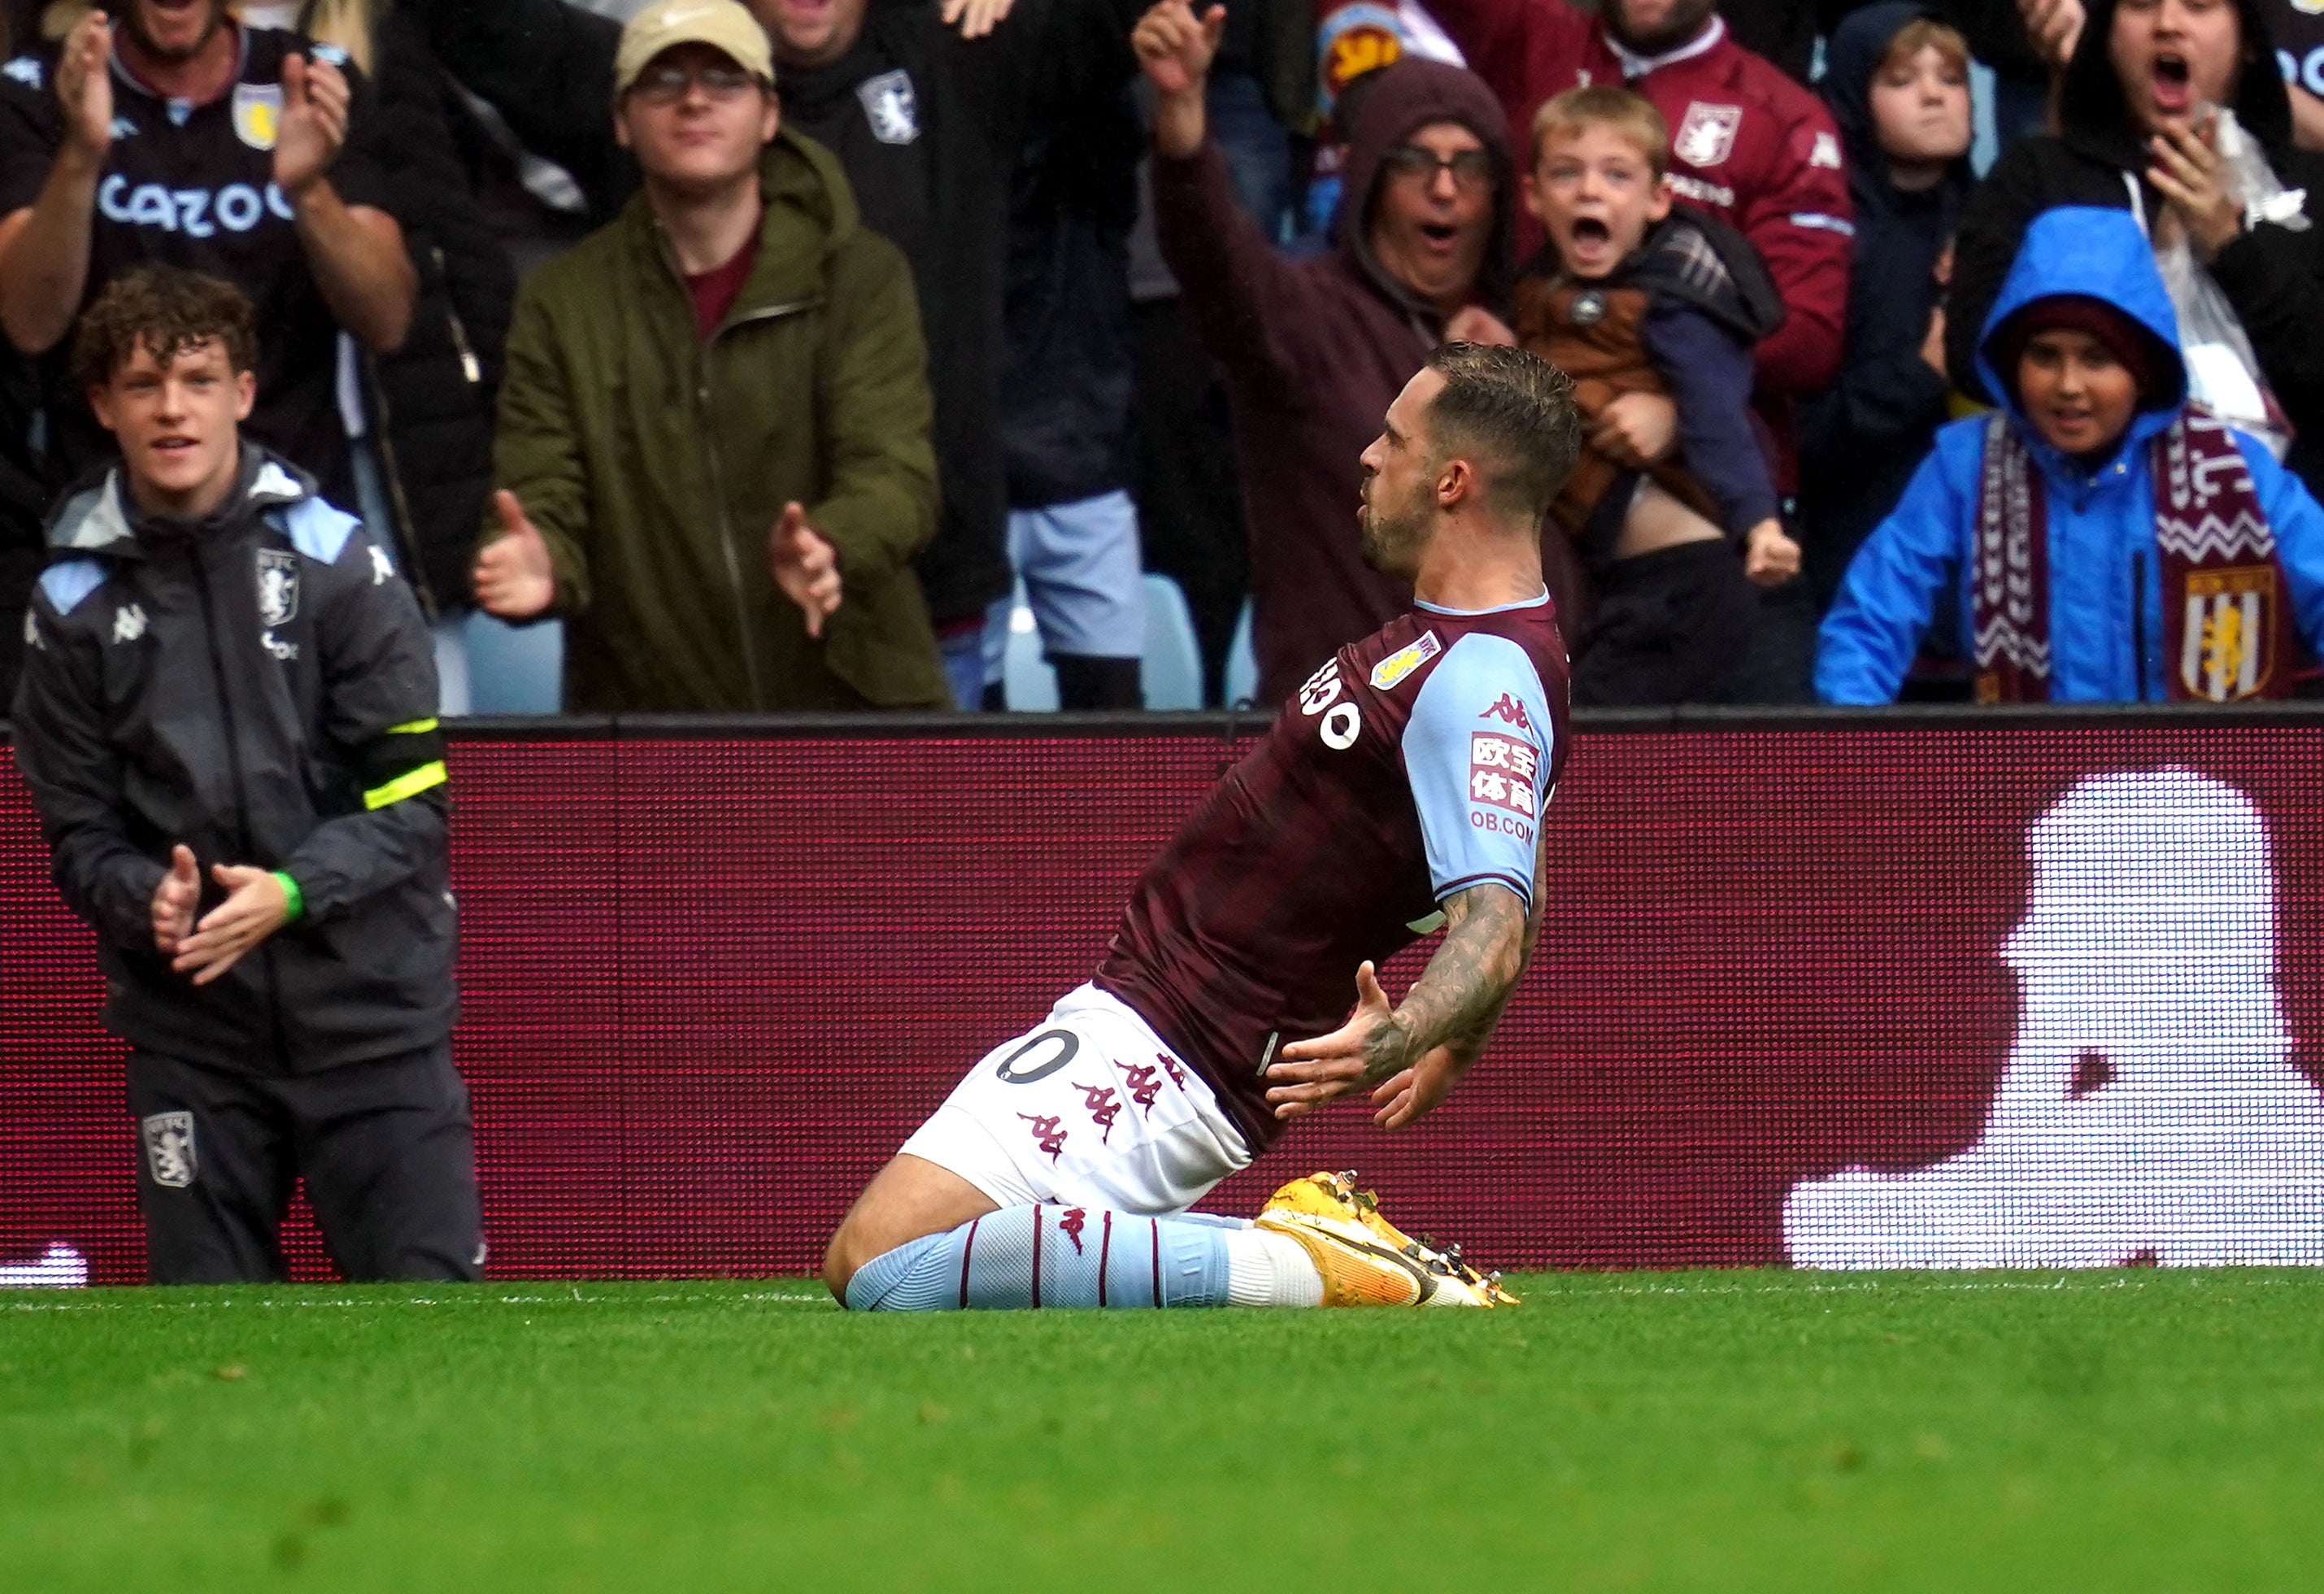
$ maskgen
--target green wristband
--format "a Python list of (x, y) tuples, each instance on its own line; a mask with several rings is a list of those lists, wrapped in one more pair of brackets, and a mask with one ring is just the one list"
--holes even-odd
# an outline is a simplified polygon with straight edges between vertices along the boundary
[(299, 921), (305, 916), (305, 904), (302, 891), (297, 880), (286, 871), (272, 871), (272, 877), (281, 886), (286, 900), (286, 908), (283, 921), (286, 925)]

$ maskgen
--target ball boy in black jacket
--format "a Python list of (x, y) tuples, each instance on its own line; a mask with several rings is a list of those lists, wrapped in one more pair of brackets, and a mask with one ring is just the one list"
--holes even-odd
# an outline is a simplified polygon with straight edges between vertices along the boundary
[(280, 1221), (300, 1175), (339, 1270), (352, 1278), (474, 1278), (484, 1259), (466, 1095), (450, 1061), (456, 913), (447, 889), (446, 774), (429, 633), (413, 596), (380, 545), (318, 495), (311, 478), (237, 434), (254, 396), (255, 341), (249, 302), (227, 283), (157, 265), (117, 278), (83, 318), (73, 372), (122, 457), (67, 496), (49, 526), (51, 557), (28, 611), (25, 665), (14, 707), (18, 766), (34, 797), (65, 901), (97, 931), (107, 981), (106, 1025), (131, 1046), (127, 1090), (143, 1157), (138, 1186), (154, 1282), (226, 1282), (281, 1278)]

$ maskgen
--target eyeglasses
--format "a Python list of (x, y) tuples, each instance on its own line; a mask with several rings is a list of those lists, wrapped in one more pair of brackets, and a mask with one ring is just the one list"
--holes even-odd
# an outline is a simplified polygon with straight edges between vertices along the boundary
[(1456, 188), (1473, 194), (1491, 188), (1495, 174), (1494, 161), (1489, 151), (1479, 149), (1464, 150), (1444, 158), (1424, 147), (1406, 143), (1388, 151), (1384, 162), (1387, 170), (1395, 178), (1433, 187), (1440, 171), (1450, 170)]
[(715, 65), (691, 69), (674, 63), (648, 66), (632, 82), (632, 92), (650, 103), (660, 106), (673, 105), (685, 98), (691, 88), (698, 85), (706, 99), (715, 102), (732, 102), (760, 85), (760, 79), (741, 67)]

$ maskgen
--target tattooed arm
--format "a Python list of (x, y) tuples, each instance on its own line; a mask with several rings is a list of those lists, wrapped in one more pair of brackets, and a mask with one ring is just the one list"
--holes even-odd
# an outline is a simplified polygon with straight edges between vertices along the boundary
[(1278, 1119), (1293, 1119), (1358, 1089), (1371, 1088), (1378, 1125), (1393, 1130), (1418, 1119), (1445, 1097), (1480, 1054), (1523, 971), (1537, 938), (1544, 880), (1543, 852), (1536, 850), (1534, 910), (1509, 887), (1490, 882), (1472, 887), (1445, 899), (1445, 937), (1400, 1007), (1390, 1009), (1369, 961), (1357, 970), (1359, 1002), (1346, 1025), (1329, 1035), (1286, 1046), (1268, 1072), (1270, 1101)]

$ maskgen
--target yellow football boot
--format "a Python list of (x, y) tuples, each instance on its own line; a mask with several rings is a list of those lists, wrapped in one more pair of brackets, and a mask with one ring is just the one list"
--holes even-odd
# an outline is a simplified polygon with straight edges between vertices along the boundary
[(1400, 1231), (1384, 1217), (1372, 1193), (1358, 1188), (1353, 1173), (1322, 1172), (1285, 1184), (1269, 1199), (1256, 1225), (1293, 1239), (1307, 1251), (1323, 1278), (1325, 1305), (1428, 1305), (1488, 1307), (1518, 1304), (1518, 1299), (1499, 1286), (1498, 1275), (1484, 1276), (1461, 1263), (1457, 1246), (1441, 1251)]

